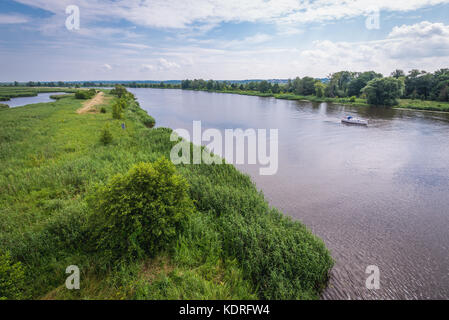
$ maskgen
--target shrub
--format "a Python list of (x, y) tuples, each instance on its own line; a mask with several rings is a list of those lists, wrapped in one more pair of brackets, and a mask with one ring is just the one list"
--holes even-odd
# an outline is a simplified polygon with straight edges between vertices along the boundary
[(192, 200), (188, 196), (189, 187), (185, 179), (176, 173), (176, 167), (166, 158), (161, 158), (154, 163), (140, 163), (131, 168), (125, 175), (119, 174), (111, 179), (108, 184), (98, 190), (96, 197), (91, 199), (91, 203), (94, 210), (94, 226), (96, 234), (97, 246), (102, 252), (108, 263), (118, 259), (129, 260), (142, 257), (146, 254), (152, 256), (164, 249), (177, 237), (194, 208)]
[(112, 109), (113, 109), (112, 114), (114, 119), (122, 119), (124, 109), (126, 109), (127, 103), (125, 99), (119, 99), (113, 104)]
[(355, 96), (351, 96), (349, 100), (349, 102), (356, 102), (356, 97)]
[(0, 102), (0, 110), (4, 109), (8, 109), (9, 107), (9, 105), (5, 104), (1, 104)]
[(105, 145), (111, 144), (110, 143), (113, 141), (113, 137), (111, 132), (110, 131), (109, 124), (106, 124), (103, 129), (101, 133), (100, 140), (101, 143)]
[(25, 285), (25, 274), (23, 266), (20, 262), (13, 263), (9, 252), (2, 253), (0, 250), (0, 300), (11, 299), (19, 299), (23, 298), (23, 292)]
[(106, 113), (107, 111), (105, 107), (101, 107), (100, 112), (102, 113)]
[(90, 99), (94, 97), (96, 93), (96, 91), (95, 89), (92, 89), (88, 90), (80, 90), (76, 91), (75, 96), (76, 99)]
[(126, 96), (127, 91), (125, 87), (121, 85), (117, 85), (118, 86), (114, 86), (116, 87), (109, 92), (114, 95), (115, 95), (119, 98), (122, 98), (125, 94)]

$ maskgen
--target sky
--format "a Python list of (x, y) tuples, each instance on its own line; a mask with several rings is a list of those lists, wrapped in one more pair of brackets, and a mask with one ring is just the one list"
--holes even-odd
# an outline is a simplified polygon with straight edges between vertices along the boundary
[(341, 70), (358, 71), (372, 70), (388, 75), (397, 68), (407, 71), (414, 69), (432, 71), (449, 67), (449, 0), (205, 0), (0, 0), (0, 81), (138, 80), (167, 80), (193, 78), (228, 80), (288, 78), (310, 76), (320, 78)]

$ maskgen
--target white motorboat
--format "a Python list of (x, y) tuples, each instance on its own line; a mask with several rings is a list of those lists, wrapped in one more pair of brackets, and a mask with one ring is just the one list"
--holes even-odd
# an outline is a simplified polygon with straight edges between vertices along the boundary
[(355, 118), (351, 116), (347, 116), (340, 121), (343, 123), (351, 124), (362, 125), (368, 125), (368, 121), (366, 120)]

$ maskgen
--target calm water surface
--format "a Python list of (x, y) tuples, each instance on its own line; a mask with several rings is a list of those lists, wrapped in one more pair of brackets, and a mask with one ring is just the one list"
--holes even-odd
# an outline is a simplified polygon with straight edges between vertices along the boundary
[[(10, 106), (11, 108), (14, 107), (24, 106), (25, 105), (39, 103), (43, 103), (55, 101), (55, 100), (50, 98), (50, 96), (56, 94), (54, 93), (40, 93), (36, 96), (32, 97), (26, 97), (12, 98), (11, 100), (7, 101), (0, 101), (0, 103), (6, 104)], [(59, 93), (62, 94), (64, 93)]]
[[(275, 176), (259, 176), (257, 166), (238, 166), (239, 169), (251, 175), (256, 184), (264, 193), (270, 204), (280, 209), (285, 213), (303, 222), (325, 241), (336, 262), (331, 274), (329, 286), (322, 295), (322, 299), (424, 299), (449, 298), (449, 114), (373, 108), (359, 108), (346, 106), (282, 100), (228, 94), (158, 89), (131, 89), (144, 109), (154, 116), (159, 126), (192, 130), (192, 120), (202, 120), (203, 127), (223, 129), (240, 128), (279, 128), (279, 170)], [(368, 290), (365, 286), (366, 277), (365, 270), (368, 265), (377, 265), (380, 270), (380, 290)], [(339, 122), (347, 114), (371, 120), (369, 127), (347, 126)]]

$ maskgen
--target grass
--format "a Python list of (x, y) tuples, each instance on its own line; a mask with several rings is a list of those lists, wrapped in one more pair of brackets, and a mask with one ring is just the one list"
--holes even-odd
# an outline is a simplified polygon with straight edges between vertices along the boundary
[(43, 87), (0, 87), (0, 101), (8, 101), (12, 98), (23, 97), (29, 97), (36, 96), (40, 93), (66, 92), (75, 92), (75, 89), (65, 88)]
[[(148, 128), (149, 116), (134, 102), (126, 109), (124, 119), (112, 120), (112, 106), (116, 98), (106, 93), (105, 105), (107, 113), (76, 114), (83, 102), (71, 96), (52, 102), (2, 110), (0, 120), (0, 223), (0, 251), (10, 252), (13, 262), (21, 262), (25, 269), (26, 288), (21, 298), (47, 299), (316, 299), (326, 284), (328, 273), (333, 263), (324, 243), (299, 222), (286, 217), (269, 205), (248, 176), (239, 172), (231, 165), (178, 165), (177, 169), (190, 183), (189, 193), (196, 206), (196, 212), (190, 220), (186, 229), (167, 250), (158, 256), (128, 263), (118, 263), (111, 268), (103, 265), (92, 241), (90, 226), (91, 209), (86, 200), (114, 174), (127, 171), (137, 162), (152, 162), (164, 155), (167, 159), (175, 142), (170, 141), (171, 130), (166, 128)], [(72, 291), (65, 289), (65, 268), (70, 265), (77, 265), (81, 271), (81, 289)], [(114, 141), (106, 146), (100, 142), (100, 133), (107, 123)]]
[(401, 99), (399, 104), (396, 108), (402, 108), (419, 110), (432, 111), (436, 111), (449, 112), (449, 102), (431, 101), (422, 100), (410, 99)]

